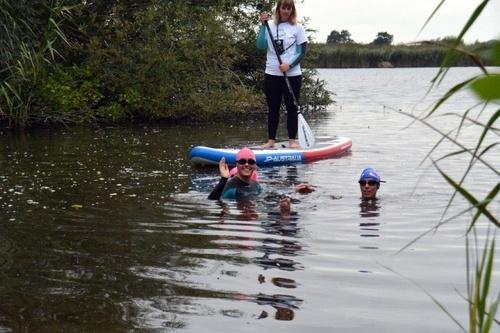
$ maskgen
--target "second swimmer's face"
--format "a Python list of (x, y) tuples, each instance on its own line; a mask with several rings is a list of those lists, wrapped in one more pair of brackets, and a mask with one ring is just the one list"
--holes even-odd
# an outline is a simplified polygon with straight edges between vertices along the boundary
[(378, 189), (379, 184), (377, 181), (373, 180), (361, 180), (360, 182), (359, 180), (361, 194), (363, 199), (374, 199), (376, 196)]

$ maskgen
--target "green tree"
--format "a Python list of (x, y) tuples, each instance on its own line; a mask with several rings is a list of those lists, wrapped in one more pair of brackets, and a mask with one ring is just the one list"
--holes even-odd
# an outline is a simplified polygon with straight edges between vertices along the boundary
[(393, 41), (393, 35), (390, 34), (386, 32), (379, 32), (376, 37), (373, 41), (372, 44), (377, 45), (391, 45)]
[(344, 44), (350, 44), (355, 42), (352, 40), (350, 32), (347, 30), (342, 30), (339, 32), (336, 30), (332, 30), (328, 37), (327, 36), (327, 41), (326, 43), (331, 45)]

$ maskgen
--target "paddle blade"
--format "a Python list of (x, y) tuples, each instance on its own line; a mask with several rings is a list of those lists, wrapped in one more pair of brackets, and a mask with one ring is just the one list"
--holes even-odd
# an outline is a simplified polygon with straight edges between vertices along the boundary
[(301, 113), (299, 113), (298, 116), (298, 138), (300, 147), (304, 149), (309, 149), (313, 147), (315, 143), (315, 138), (313, 133), (311, 129), (307, 123), (305, 119)]

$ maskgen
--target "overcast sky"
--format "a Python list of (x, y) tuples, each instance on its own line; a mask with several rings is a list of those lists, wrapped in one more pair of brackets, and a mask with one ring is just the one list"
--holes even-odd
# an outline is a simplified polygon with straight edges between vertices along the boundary
[[(422, 26), (441, 0), (304, 0), (301, 5), (297, 0), (297, 6), (299, 17), (306, 16), (310, 18), (308, 27), (318, 31), (313, 35), (316, 42), (326, 42), (326, 38), (332, 30), (348, 30), (351, 34), (351, 38), (356, 42), (368, 43), (374, 40), (378, 32), (386, 31), (394, 36), (394, 43), (402, 43), (453, 35), (457, 35), (473, 11), (481, 1), (477, 0), (447, 0), (420, 35), (418, 33)], [(475, 26), (465, 36), (466, 42), (472, 42), (477, 40), (484, 41), (500, 37), (500, 0), (490, 0)]]

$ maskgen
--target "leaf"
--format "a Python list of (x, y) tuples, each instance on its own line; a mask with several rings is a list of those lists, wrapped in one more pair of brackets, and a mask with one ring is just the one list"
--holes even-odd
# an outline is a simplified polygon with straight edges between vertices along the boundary
[[(450, 137), (449, 133), (445, 133), (438, 128), (439, 127), (434, 126), (428, 122), (424, 119), (420, 119), (416, 116), (410, 113), (406, 112), (400, 110), (399, 112), (415, 120), (420, 122), (434, 131), (439, 134), (444, 138), (439, 141), (443, 141), (446, 139), (463, 150), (474, 156), (472, 151), (465, 146), (460, 142)], [(480, 157), (477, 157), (478, 162), (479, 161), (490, 170), (496, 174), (500, 176), (500, 171), (488, 162)]]
[(71, 205), (71, 208), (78, 209), (84, 208), (83, 207), (83, 205), (79, 204), (75, 204)]
[(474, 93), (475, 93), (482, 99), (487, 101), (492, 100), (500, 99), (500, 74), (489, 74), (491, 75), (484, 76), (475, 80), (471, 82), (470, 87)]
[(497, 297), (496, 301), (491, 304), (490, 307), (488, 317), (484, 327), (484, 332), (490, 332), (493, 322), (494, 321), (498, 324), (500, 325), (498, 321), (496, 320), (495, 319), (495, 315), (500, 302), (500, 296), (497, 296)]
[(475, 80), (478, 77), (473, 77), (458, 84), (453, 87), (446, 92), (444, 96), (440, 98), (426, 116), (426, 118), (433, 114), (441, 105), (467, 85)]
[(483, 0), (476, 8), (465, 25), (455, 41), (455, 46), (459, 46), (458, 45), (467, 31), (468, 31), (480, 15), (487, 4), (488, 4), (489, 0)]
[(427, 19), (424, 24), (421, 28), (418, 34), (420, 34), (428, 24), (432, 18), (443, 4), (444, 4), (445, 0), (441, 0), (441, 1), (433, 11), (429, 17)]
[[(443, 171), (434, 163), (435, 166), (438, 171), (445, 180), (459, 193), (483, 215), (498, 227), (500, 227), (500, 223), (492, 213), (486, 209), (486, 205), (485, 201), (481, 202), (474, 197), (471, 193), (461, 186)], [(500, 183), (492, 190), (493, 194), (490, 193), (494, 198), (500, 189)], [(468, 229), (469, 233), (475, 223), (474, 219)]]
[[(474, 23), (482, 12), (486, 5), (488, 4), (489, 0), (483, 0), (476, 8), (469, 18), (467, 22), (455, 40), (452, 46), (448, 51), (441, 65), (437, 75), (430, 81), (434, 84), (441, 82), (444, 78), (450, 68), (455, 55), (454, 54), (454, 49), (459, 45), (463, 38), (465, 34), (470, 28)], [(437, 10), (441, 6), (444, 1), (442, 1), (438, 6)]]
[[(500, 191), (500, 183), (497, 183), (497, 184), (490, 192), (479, 206), (482, 208), (486, 209), (486, 207), (489, 203), (495, 199), (497, 195)], [(482, 214), (484, 214), (482, 209), (479, 208), (472, 220), (472, 224), (474, 224), (479, 218)], [(500, 223), (495, 217), (495, 220), (491, 221), (499, 227), (500, 227)]]

